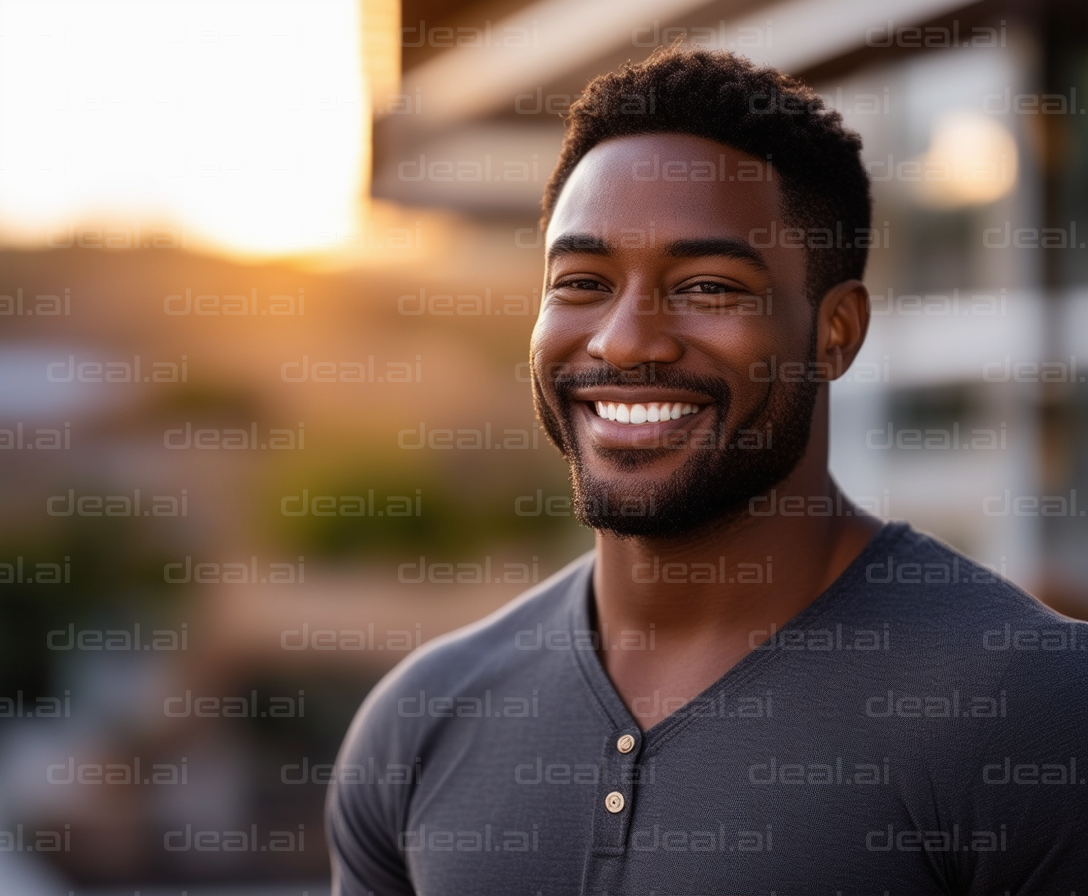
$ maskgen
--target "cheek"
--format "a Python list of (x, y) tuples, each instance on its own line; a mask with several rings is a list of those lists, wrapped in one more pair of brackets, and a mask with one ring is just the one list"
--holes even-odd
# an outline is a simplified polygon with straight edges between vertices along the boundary
[(769, 360), (773, 355), (779, 360), (802, 360), (806, 354), (812, 326), (812, 310), (808, 302), (783, 296), (780, 300), (733, 310), (729, 313), (697, 315), (679, 319), (685, 342), (690, 346), (728, 366), (746, 370), (750, 364)]
[(788, 345), (779, 329), (773, 325), (773, 319), (763, 315), (733, 315), (709, 315), (696, 317), (684, 323), (683, 340), (689, 352), (698, 354), (711, 363), (736, 389), (735, 378), (746, 383), (751, 365), (766, 361), (774, 354), (781, 354)]
[(580, 328), (575, 326), (570, 314), (563, 314), (558, 310), (545, 305), (540, 312), (530, 340), (530, 352), (534, 362), (538, 367), (542, 364), (553, 364), (567, 359), (578, 350), (579, 346), (588, 341), (589, 335)]
[(561, 372), (567, 352), (564, 349), (564, 340), (560, 331), (556, 326), (555, 316), (543, 308), (539, 315), (530, 340), (530, 360), (536, 390), (546, 394), (552, 392), (552, 383), (557, 373)]
[(725, 379), (731, 390), (731, 403), (728, 414), (729, 425), (736, 425), (751, 414), (767, 397), (772, 385), (770, 371), (776, 369), (784, 361), (795, 361), (804, 357), (804, 336), (782, 326), (783, 321), (764, 315), (724, 315), (718, 318), (704, 317), (691, 321), (686, 327), (685, 342), (692, 361), (698, 356), (702, 364), (708, 365), (714, 375)]

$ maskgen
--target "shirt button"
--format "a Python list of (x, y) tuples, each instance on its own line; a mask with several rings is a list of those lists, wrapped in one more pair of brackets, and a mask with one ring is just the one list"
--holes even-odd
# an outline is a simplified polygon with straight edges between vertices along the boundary
[(623, 754), (626, 754), (632, 751), (635, 745), (635, 738), (629, 734), (623, 734), (618, 740), (616, 745), (619, 752)]
[(605, 801), (606, 809), (611, 813), (615, 814), (620, 812), (624, 809), (625, 801), (624, 796), (619, 791), (613, 791), (606, 796)]

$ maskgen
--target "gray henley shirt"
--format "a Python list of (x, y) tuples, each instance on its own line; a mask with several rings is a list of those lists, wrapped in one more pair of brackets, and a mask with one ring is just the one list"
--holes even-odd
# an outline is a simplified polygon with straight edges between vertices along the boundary
[(368, 695), (345, 739), (330, 788), (326, 812), (336, 895), (419, 894), (423, 896), (526, 896), (710, 894), (845, 896), (856, 894), (1085, 894), (1088, 881), (1088, 625), (1062, 617), (990, 571), (903, 523), (888, 523), (826, 592), (781, 628), (751, 634), (754, 649), (702, 694), (643, 732), (612, 686), (595, 649), (653, 649), (645, 634), (594, 631), (590, 554), (482, 621), (430, 643), (403, 661)]

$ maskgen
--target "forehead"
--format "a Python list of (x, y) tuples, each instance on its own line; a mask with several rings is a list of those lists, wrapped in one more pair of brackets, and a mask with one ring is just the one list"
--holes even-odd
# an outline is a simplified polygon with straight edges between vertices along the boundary
[(779, 185), (772, 159), (760, 159), (709, 139), (680, 134), (645, 134), (606, 140), (589, 151), (575, 167), (562, 190), (548, 226), (547, 242), (564, 233), (578, 232), (615, 240), (623, 230), (654, 227), (655, 232), (681, 236), (731, 235), (747, 239), (751, 230), (764, 227), (779, 216)]

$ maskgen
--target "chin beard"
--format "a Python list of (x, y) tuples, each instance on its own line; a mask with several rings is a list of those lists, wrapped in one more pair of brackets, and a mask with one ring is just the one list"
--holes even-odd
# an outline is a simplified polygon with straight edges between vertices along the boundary
[[(798, 384), (775, 379), (764, 401), (729, 434), (723, 425), (731, 403), (729, 386), (722, 380), (691, 377), (676, 370), (658, 368), (647, 382), (666, 388), (679, 388), (711, 395), (715, 426), (709, 446), (696, 449), (683, 465), (664, 480), (623, 487), (592, 474), (574, 433), (572, 388), (631, 383), (615, 367), (556, 377), (555, 388), (561, 413), (557, 414), (545, 403), (539, 384), (534, 378), (534, 399), (543, 428), (569, 462), (576, 517), (586, 526), (624, 538), (677, 538), (703, 529), (726, 525), (747, 516), (751, 500), (765, 494), (793, 471), (807, 449), (819, 384), (805, 376)], [(597, 450), (596, 457), (629, 474), (677, 449), (664, 447), (644, 450)], [(815, 360), (815, 344), (809, 344), (809, 361)]]

